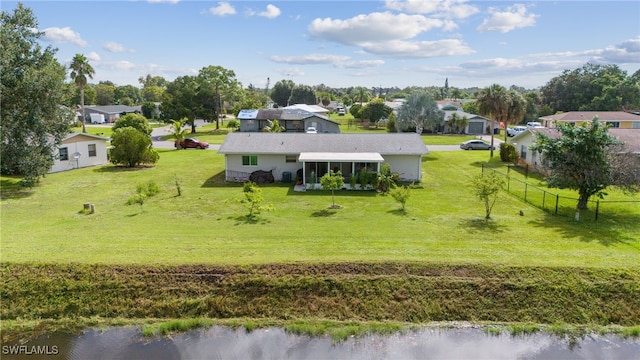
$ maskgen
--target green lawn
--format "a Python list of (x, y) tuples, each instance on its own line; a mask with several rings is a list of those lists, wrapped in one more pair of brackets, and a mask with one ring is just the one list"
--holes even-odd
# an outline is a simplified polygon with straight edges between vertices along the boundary
[[(2, 177), (2, 199), (0, 203), (2, 236), (1, 250), (3, 262), (70, 262), (120, 264), (248, 264), (314, 262), (376, 262), (380, 261), (529, 266), (638, 267), (640, 260), (640, 206), (596, 222), (588, 218), (576, 224), (572, 218), (553, 216), (507, 194), (501, 195), (493, 212), (494, 221), (483, 221), (483, 205), (475, 199), (468, 185), (469, 177), (481, 171), (481, 163), (489, 157), (486, 152), (435, 152), (423, 160), (423, 181), (409, 199), (405, 213), (391, 197), (368, 192), (336, 192), (336, 202), (344, 208), (330, 211), (331, 194), (323, 191), (294, 192), (289, 184), (263, 185), (265, 204), (272, 204), (276, 210), (262, 213), (258, 219), (246, 219), (247, 209), (239, 200), (242, 196), (241, 185), (223, 183), (224, 157), (213, 151), (188, 152), (161, 150), (159, 163), (154, 168), (127, 170), (108, 165), (48, 175), (36, 189), (20, 190), (14, 178)], [(146, 202), (143, 207), (125, 205), (126, 200), (135, 193), (136, 184), (154, 180), (163, 189), (160, 194)], [(95, 204), (96, 214), (86, 215), (81, 213), (84, 202)], [(203, 130), (197, 137), (208, 142), (220, 135)], [(176, 177), (182, 190), (182, 196), (176, 196)]]

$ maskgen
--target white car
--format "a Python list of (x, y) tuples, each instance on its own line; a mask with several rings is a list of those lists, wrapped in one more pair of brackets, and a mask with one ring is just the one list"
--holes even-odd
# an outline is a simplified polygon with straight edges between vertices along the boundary
[(317, 129), (314, 127), (309, 127), (306, 129), (306, 133), (313, 134), (317, 134)]
[(527, 127), (542, 127), (542, 124), (539, 122), (528, 122), (527, 125)]
[(512, 137), (517, 135), (526, 130), (528, 128), (524, 126), (513, 126), (515, 127), (508, 128), (507, 131), (508, 136)]

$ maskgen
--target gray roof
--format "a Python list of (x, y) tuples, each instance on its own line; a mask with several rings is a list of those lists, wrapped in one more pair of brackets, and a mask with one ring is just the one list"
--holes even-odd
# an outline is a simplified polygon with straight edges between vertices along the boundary
[(233, 132), (227, 135), (218, 152), (224, 154), (298, 154), (302, 152), (369, 153), (379, 153), (383, 155), (427, 155), (429, 151), (419, 135), (415, 133), (383, 134), (337, 134), (327, 133), (317, 134), (295, 133), (268, 133), (246, 132)]
[(242, 120), (253, 120), (251, 119), (260, 120), (301, 120), (314, 117), (338, 124), (341, 124), (321, 114), (311, 112), (299, 109), (275, 108), (277, 109), (244, 109), (239, 112), (237, 119)]
[(124, 105), (106, 105), (104, 106), (85, 106), (85, 111), (91, 111), (91, 110), (95, 111), (109, 114), (132, 113), (137, 111), (141, 111), (141, 106), (132, 107)]
[(461, 118), (466, 116), (469, 120), (475, 119), (479, 119), (483, 120), (490, 121), (490, 119), (475, 114), (467, 113), (461, 110), (444, 110), (442, 111), (446, 114), (445, 115), (444, 117), (445, 121), (449, 121), (452, 114), (456, 112), (457, 116)]

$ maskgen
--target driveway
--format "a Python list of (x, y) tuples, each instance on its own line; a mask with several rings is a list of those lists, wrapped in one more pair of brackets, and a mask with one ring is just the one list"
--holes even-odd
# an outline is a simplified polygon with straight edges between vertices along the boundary
[[(174, 140), (163, 140), (162, 137), (172, 134), (171, 125), (167, 125), (162, 127), (154, 128), (151, 134), (153, 146), (154, 148), (171, 149), (175, 149)], [(218, 150), (221, 144), (210, 144), (208, 150)], [(196, 127), (202, 126), (206, 123), (201, 120), (196, 120)]]

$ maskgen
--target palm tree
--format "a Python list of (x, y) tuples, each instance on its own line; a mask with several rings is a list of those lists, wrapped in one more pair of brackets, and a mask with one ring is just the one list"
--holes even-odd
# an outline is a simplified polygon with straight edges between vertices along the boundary
[(85, 120), (84, 93), (84, 88), (87, 83), (87, 77), (92, 79), (95, 72), (85, 56), (81, 54), (76, 54), (73, 59), (70, 66), (71, 71), (70, 76), (80, 90), (81, 100), (82, 124), (82, 128), (84, 133), (86, 133)]
[(354, 99), (355, 99), (359, 100), (361, 107), (363, 104), (364, 100), (369, 101), (370, 94), (368, 89), (364, 87), (360, 86), (354, 89)]
[(506, 116), (505, 121), (505, 143), (507, 140), (507, 134), (506, 130), (509, 123), (513, 124), (519, 122), (524, 116), (526, 112), (527, 106), (527, 101), (521, 94), (514, 90), (510, 90), (507, 95), (508, 100), (508, 104)]
[(171, 129), (172, 131), (172, 136), (175, 140), (175, 146), (177, 149), (181, 149), (180, 143), (185, 139), (186, 135), (186, 129), (182, 126), (184, 126), (184, 121), (182, 120), (178, 120), (180, 121), (174, 121), (173, 120)]
[(494, 84), (481, 90), (477, 98), (478, 107), (481, 115), (490, 117), (490, 128), (491, 140), (490, 157), (493, 157), (494, 141), (494, 120), (500, 121), (506, 117), (508, 99), (506, 89), (502, 86), (498, 84)]

